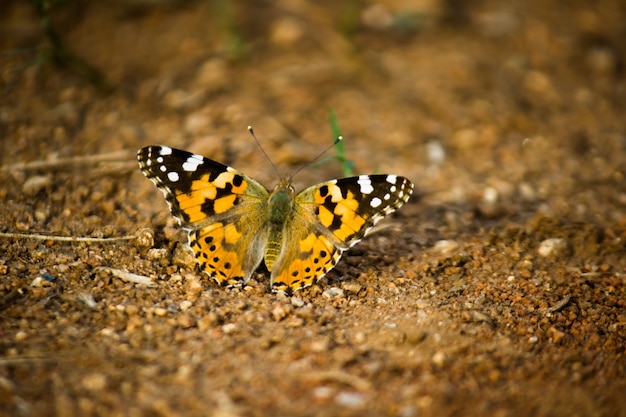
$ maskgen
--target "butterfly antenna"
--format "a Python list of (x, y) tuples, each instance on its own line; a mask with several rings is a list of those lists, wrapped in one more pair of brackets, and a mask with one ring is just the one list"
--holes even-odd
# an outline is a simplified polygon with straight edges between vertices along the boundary
[(257, 138), (252, 127), (253, 126), (248, 126), (248, 129), (258, 146), (261, 150), (267, 159), (270, 163), (280, 179), (282, 176), (278, 170), (276, 166), (266, 152)]
[(329, 150), (333, 147), (338, 143), (343, 140), (343, 136), (338, 136), (333, 143), (326, 148), (319, 154), (314, 158), (296, 170), (290, 177), (292, 178), (301, 171), (312, 164), (316, 161)]

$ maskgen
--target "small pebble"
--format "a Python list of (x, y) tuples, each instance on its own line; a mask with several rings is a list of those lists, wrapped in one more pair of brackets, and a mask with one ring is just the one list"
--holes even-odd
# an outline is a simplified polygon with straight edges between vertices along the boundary
[(125, 307), (125, 313), (130, 316), (135, 315), (139, 312), (139, 308), (135, 305), (131, 304), (126, 304)]
[(214, 326), (218, 323), (219, 319), (219, 318), (215, 312), (210, 312), (197, 321), (197, 326), (198, 324), (198, 329), (203, 332)]
[(139, 247), (144, 248), (151, 248), (154, 244), (154, 230), (147, 228), (143, 228), (138, 230), (135, 234), (135, 242)]
[(301, 307), (305, 305), (305, 302), (301, 299), (297, 297), (293, 296), (292, 296), (290, 300), (292, 305), (297, 308)]
[(363, 287), (362, 285), (356, 282), (352, 281), (348, 282), (343, 282), (342, 281), (341, 288), (349, 293), (354, 294), (358, 294), (361, 290)]
[(167, 315), (168, 311), (167, 309), (160, 307), (156, 307), (154, 310), (154, 314), (157, 316), (162, 317)]
[(290, 46), (297, 45), (299, 41), (302, 37), (304, 32), (300, 20), (293, 18), (287, 17), (276, 20), (271, 26), (270, 39), (274, 44), (282, 46)]
[(48, 287), (53, 285), (53, 280), (50, 279), (48, 274), (43, 274), (39, 276), (38, 276), (32, 280), (30, 286), (35, 287)]
[(540, 243), (538, 250), (538, 254), (543, 257), (552, 257), (561, 255), (567, 248), (567, 244), (565, 240), (561, 238), (551, 238), (545, 240)]
[(499, 198), (499, 193), (497, 189), (493, 187), (487, 187), (483, 190), (483, 194), (482, 198), (484, 203), (487, 204), (492, 205), (497, 203)]
[(183, 300), (179, 305), (180, 310), (184, 312), (188, 310), (193, 304), (192, 302), (188, 300)]
[(29, 196), (33, 196), (51, 185), (52, 182), (50, 176), (32, 176), (26, 180), (22, 186), (23, 193)]
[(313, 397), (320, 400), (324, 400), (330, 398), (332, 395), (334, 391), (331, 387), (324, 386), (320, 386), (313, 389)]
[(344, 292), (345, 291), (340, 288), (336, 287), (330, 287), (322, 293), (322, 296), (328, 299), (343, 298), (344, 296)]
[(436, 165), (442, 164), (445, 160), (445, 151), (440, 141), (436, 140), (430, 140), (426, 146), (426, 150), (427, 156), (430, 162)]
[(168, 253), (168, 250), (164, 248), (153, 248), (149, 250), (148, 251), (146, 256), (149, 260), (153, 261), (162, 259), (167, 257)]
[(433, 355), (431, 359), (434, 365), (438, 367), (443, 367), (445, 363), (446, 359), (446, 355), (442, 351), (438, 351)]
[(107, 379), (106, 375), (99, 373), (91, 373), (82, 378), (82, 383), (83, 387), (90, 391), (100, 391), (106, 387)]
[(361, 393), (355, 392), (340, 392), (335, 398), (335, 403), (338, 405), (350, 408), (354, 408), (361, 407), (365, 404), (366, 400), (366, 395)]
[(230, 334), (234, 333), (237, 329), (237, 325), (234, 323), (228, 323), (222, 326), (222, 332), (225, 334)]
[(275, 321), (280, 321), (283, 319), (290, 313), (291, 309), (290, 307), (284, 304), (278, 304), (277, 306), (272, 309), (271, 314)]
[(433, 250), (438, 252), (443, 255), (449, 255), (456, 251), (459, 247), (459, 243), (453, 240), (440, 240), (435, 243)]

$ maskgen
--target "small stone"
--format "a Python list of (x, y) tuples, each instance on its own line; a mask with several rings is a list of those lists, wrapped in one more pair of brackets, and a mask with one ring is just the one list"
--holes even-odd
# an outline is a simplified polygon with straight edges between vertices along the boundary
[(25, 341), (28, 335), (25, 331), (18, 331), (15, 335), (15, 340), (16, 342), (20, 342)]
[(315, 339), (311, 340), (308, 344), (308, 349), (312, 352), (318, 353), (325, 352), (329, 349), (330, 341), (325, 337)]
[(356, 282), (352, 281), (348, 282), (343, 282), (342, 281), (341, 288), (349, 293), (354, 294), (358, 294), (361, 290), (363, 287), (362, 285)]
[(87, 390), (92, 391), (100, 391), (106, 387), (107, 379), (106, 375), (99, 373), (92, 373), (85, 376), (82, 380), (82, 384)]
[(364, 332), (356, 332), (353, 339), (354, 343), (359, 344), (361, 344), (365, 342), (366, 340), (366, 336)]
[(433, 247), (433, 250), (443, 255), (449, 255), (455, 252), (459, 247), (458, 241), (450, 240), (438, 240)]
[(286, 317), (291, 311), (291, 307), (282, 303), (277, 305), (272, 309), (271, 314), (275, 321), (280, 321)]
[(159, 260), (167, 257), (168, 251), (167, 249), (163, 248), (155, 248), (148, 250), (146, 258), (152, 261)]
[(172, 262), (173, 264), (184, 268), (188, 270), (194, 270), (196, 265), (197, 265), (197, 261), (195, 257), (191, 251), (185, 244), (184, 246), (179, 246), (175, 252), (172, 258)]
[(166, 308), (158, 307), (157, 306), (154, 310), (154, 314), (157, 316), (162, 317), (167, 315), (168, 311)]
[(406, 340), (409, 344), (416, 345), (420, 343), (425, 340), (428, 336), (428, 332), (424, 330), (410, 329), (412, 330), (407, 331), (406, 334)]
[(299, 19), (298, 20), (294, 18), (286, 17), (277, 20), (272, 24), (270, 38), (273, 43), (282, 46), (289, 46), (296, 45), (303, 36), (303, 32), (302, 25)]
[(26, 180), (22, 186), (23, 193), (29, 196), (32, 196), (49, 187), (52, 182), (50, 176), (32, 176)]
[(392, 15), (388, 8), (381, 4), (376, 3), (364, 9), (361, 14), (361, 20), (366, 28), (371, 28), (377, 30), (383, 30), (387, 29), (393, 25), (394, 20)]
[(328, 299), (344, 298), (342, 297), (344, 297), (344, 292), (345, 291), (340, 288), (336, 287), (330, 287), (322, 293), (322, 296)]
[(305, 305), (305, 302), (301, 299), (297, 297), (293, 296), (292, 296), (290, 300), (292, 305), (293, 306), (297, 308), (301, 307)]
[(493, 205), (497, 203), (499, 199), (499, 193), (497, 189), (493, 187), (487, 187), (483, 190), (483, 194), (482, 199), (484, 203), (489, 205)]
[(561, 238), (552, 238), (544, 240), (540, 244), (538, 250), (538, 254), (543, 257), (553, 257), (558, 256), (564, 253), (567, 248), (567, 244), (565, 240)]
[(180, 310), (184, 312), (188, 310), (193, 304), (192, 302), (188, 300), (184, 300), (179, 304)]
[(234, 323), (227, 323), (222, 326), (222, 332), (225, 334), (230, 334), (234, 333), (237, 329), (237, 325)]
[(445, 160), (446, 154), (445, 156), (445, 151), (442, 144), (439, 140), (430, 140), (426, 145), (426, 153), (429, 160), (432, 164), (441, 165)]
[(295, 328), (301, 327), (304, 325), (305, 321), (301, 318), (296, 316), (291, 317), (285, 321), (285, 325), (286, 327)]
[(333, 388), (326, 386), (321, 386), (313, 389), (313, 397), (320, 400), (325, 400), (331, 397), (334, 391)]
[(38, 276), (32, 280), (30, 284), (32, 288), (33, 287), (39, 287), (43, 286), (43, 282), (45, 282), (41, 276)]
[(204, 316), (197, 322), (198, 328), (201, 331), (205, 331), (214, 326), (218, 323), (219, 319), (216, 313), (214, 312), (210, 312)]
[(553, 327), (549, 329), (549, 333), (551, 334), (552, 341), (554, 344), (558, 344), (562, 341), (566, 334), (564, 332), (560, 331)]
[(44, 274), (38, 276), (31, 281), (31, 286), (36, 288), (41, 287), (48, 287), (53, 285), (53, 280), (49, 278), (51, 277), (49, 275), (44, 273)]
[(444, 366), (446, 360), (446, 356), (444, 352), (440, 351), (438, 351), (431, 357), (432, 362), (435, 366), (440, 367), (440, 368)]
[(139, 247), (144, 248), (151, 248), (154, 244), (154, 231), (149, 228), (140, 228), (135, 234), (135, 242)]
[(130, 304), (126, 304), (125, 307), (125, 312), (128, 316), (132, 316), (138, 314), (139, 310), (139, 309), (136, 305)]
[(366, 402), (366, 398), (365, 394), (356, 392), (340, 392), (335, 398), (335, 403), (341, 406), (351, 408), (355, 408), (362, 407)]

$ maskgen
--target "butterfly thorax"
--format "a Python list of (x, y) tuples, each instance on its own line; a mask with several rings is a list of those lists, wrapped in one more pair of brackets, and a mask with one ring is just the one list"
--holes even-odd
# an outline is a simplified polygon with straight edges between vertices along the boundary
[(283, 178), (276, 186), (268, 199), (267, 208), (267, 214), (269, 230), (264, 259), (267, 268), (270, 272), (275, 261), (280, 254), (283, 243), (283, 232), (286, 228), (292, 215), (294, 207), (294, 198), (295, 192), (293, 187), (289, 178)]

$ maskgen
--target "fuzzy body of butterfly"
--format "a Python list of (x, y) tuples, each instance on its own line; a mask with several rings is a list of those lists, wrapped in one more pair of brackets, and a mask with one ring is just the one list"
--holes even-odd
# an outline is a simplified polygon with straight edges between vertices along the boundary
[(165, 146), (148, 146), (139, 150), (137, 156), (140, 169), (163, 193), (173, 215), (189, 233), (189, 244), (202, 270), (223, 286), (244, 286), (263, 260), (271, 275), (271, 290), (289, 293), (313, 284), (335, 266), (342, 253), (363, 238), (377, 222), (406, 203), (413, 191), (413, 184), (406, 178), (394, 175), (364, 175), (322, 182), (296, 193), (289, 177), (283, 177), (271, 192), (260, 183), (228, 166), (196, 154)]

